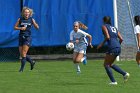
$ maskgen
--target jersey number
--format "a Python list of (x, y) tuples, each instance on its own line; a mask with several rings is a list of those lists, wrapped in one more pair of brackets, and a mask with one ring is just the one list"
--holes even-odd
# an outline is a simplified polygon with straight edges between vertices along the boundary
[(117, 32), (115, 27), (110, 27), (112, 31), (112, 32), (116, 33)]

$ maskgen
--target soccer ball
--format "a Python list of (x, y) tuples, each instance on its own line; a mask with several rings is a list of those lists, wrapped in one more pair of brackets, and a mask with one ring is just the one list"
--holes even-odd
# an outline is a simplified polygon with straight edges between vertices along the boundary
[(66, 48), (68, 51), (72, 51), (74, 48), (74, 44), (70, 42), (66, 44)]

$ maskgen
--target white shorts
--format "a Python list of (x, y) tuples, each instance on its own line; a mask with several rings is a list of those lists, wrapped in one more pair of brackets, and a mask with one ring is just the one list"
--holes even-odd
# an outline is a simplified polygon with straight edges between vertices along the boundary
[(74, 49), (74, 52), (86, 54), (86, 50), (80, 50)]
[(82, 46), (77, 46), (74, 48), (74, 52), (86, 54), (86, 52), (87, 46), (85, 45), (80, 45)]

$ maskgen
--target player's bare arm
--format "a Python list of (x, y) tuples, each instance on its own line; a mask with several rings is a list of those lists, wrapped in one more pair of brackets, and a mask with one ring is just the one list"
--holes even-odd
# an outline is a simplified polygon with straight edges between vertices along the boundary
[(33, 18), (32, 20), (33, 24), (36, 29), (39, 29), (39, 26)]

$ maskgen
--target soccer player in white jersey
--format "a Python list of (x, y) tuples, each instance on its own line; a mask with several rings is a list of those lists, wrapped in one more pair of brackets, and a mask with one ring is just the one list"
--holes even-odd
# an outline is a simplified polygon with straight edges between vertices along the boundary
[(135, 24), (134, 31), (136, 35), (137, 39), (138, 43), (137, 41), (138, 49), (136, 56), (136, 60), (139, 67), (140, 67), (140, 16), (135, 16), (134, 19)]
[[(79, 62), (80, 63), (83, 62), (85, 60), (84, 55), (86, 54), (86, 50), (88, 45), (92, 47), (92, 43), (91, 45), (92, 40), (92, 36), (89, 34), (81, 30), (80, 29), (80, 24), (77, 20), (75, 23), (74, 21), (73, 29), (75, 29), (71, 31), (70, 36), (70, 42), (74, 43), (74, 50), (73, 57), (73, 61), (76, 67), (77, 73), (81, 73), (80, 66)], [(86, 37), (90, 38), (89, 39), (89, 40), (87, 43)]]

